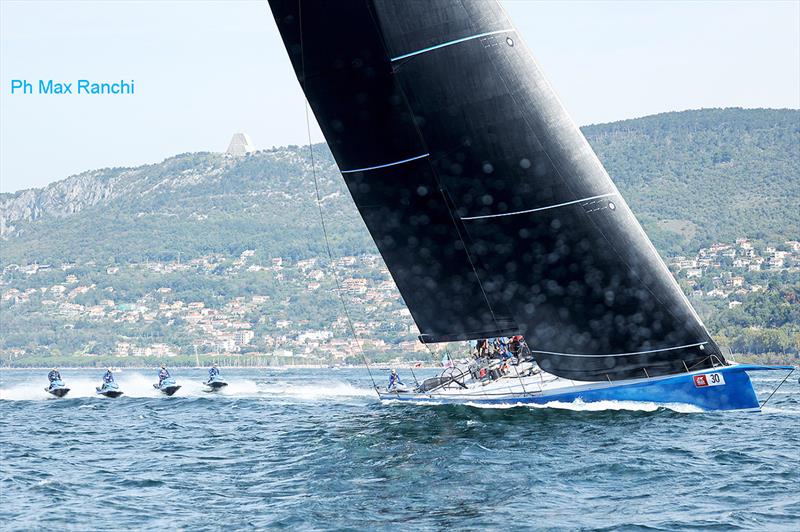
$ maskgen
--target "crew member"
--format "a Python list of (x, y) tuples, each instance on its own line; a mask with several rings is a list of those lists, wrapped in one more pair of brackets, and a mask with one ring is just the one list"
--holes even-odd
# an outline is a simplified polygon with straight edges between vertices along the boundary
[(496, 346), (495, 353), (497, 358), (504, 360), (511, 357), (508, 349), (509, 341), (509, 337), (498, 337), (496, 340)]
[(533, 358), (532, 357), (530, 349), (525, 341), (523, 336), (519, 335), (514, 337), (514, 341), (516, 342), (516, 346), (514, 351), (514, 355), (516, 356), (519, 361), (529, 360)]
[(165, 365), (166, 364), (161, 364), (159, 374), (158, 372), (159, 383), (159, 387), (162, 385), (163, 381), (171, 376)]
[(477, 358), (485, 358), (489, 356), (489, 344), (488, 339), (481, 339), (477, 345)]
[(399, 385), (403, 385), (403, 384), (396, 369), (392, 369), (389, 379), (389, 383), (387, 389), (391, 391), (392, 390)]
[(48, 379), (50, 384), (50, 388), (54, 387), (54, 382), (63, 380), (62, 379), (60, 373), (58, 369), (59, 368), (53, 368), (48, 374)]
[(214, 378), (219, 376), (220, 372), (218, 368), (216, 363), (214, 363), (210, 369), (208, 371), (208, 382), (210, 383)]

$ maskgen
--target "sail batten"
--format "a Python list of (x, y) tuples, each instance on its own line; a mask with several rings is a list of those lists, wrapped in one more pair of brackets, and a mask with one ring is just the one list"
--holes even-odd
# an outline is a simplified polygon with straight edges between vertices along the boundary
[(428, 153), (423, 154), (393, 162), (383, 164), (369, 167), (355, 169), (345, 170), (339, 170), (342, 174), (362, 172), (365, 172), (402, 164), (425, 158), (431, 155)]
[(693, 344), (655, 349), (653, 349), (635, 352), (621, 353), (595, 353), (589, 354), (567, 353), (562, 353), (538, 350), (534, 349), (530, 352), (535, 353), (568, 357), (618, 357), (640, 355), (690, 348), (703, 346), (708, 344), (708, 342), (699, 342)]
[(544, 371), (576, 380), (617, 379), (684, 372), (686, 367), (702, 368), (724, 358), (579, 129), (572, 121), (525, 44), (509, 35), (516, 31), (497, 2), (486, 0), (444, 0), (437, 2), (270, 0), (270, 5), (295, 70), (358, 209), (406, 303), (425, 343), (523, 334)]
[(551, 209), (557, 208), (598, 199), (617, 195), (618, 194), (613, 192), (565, 202), (553, 205), (505, 213), (490, 214), (486, 215), (461, 217), (461, 220), (473, 220), (493, 218), (507, 216), (512, 216), (522, 214), (526, 214)]
[(449, 46), (459, 44), (468, 41), (498, 34), (507, 33), (515, 31), (512, 27), (505, 29), (492, 31), (448, 41), (440, 44), (428, 47), (412, 52), (401, 55), (390, 59), (392, 62), (396, 62), (439, 49)]

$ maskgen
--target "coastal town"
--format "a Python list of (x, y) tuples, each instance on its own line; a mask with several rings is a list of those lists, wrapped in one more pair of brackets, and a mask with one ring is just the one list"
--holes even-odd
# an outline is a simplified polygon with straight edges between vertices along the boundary
[[(75, 263), (6, 265), (0, 277), (1, 308), (4, 323), (22, 320), (29, 326), (68, 330), (74, 334), (44, 335), (37, 341), (3, 332), (2, 359), (23, 364), (26, 358), (54, 351), (88, 359), (113, 356), (122, 364), (135, 364), (137, 359), (161, 359), (169, 357), (213, 357), (244, 364), (334, 364), (357, 363), (363, 351), (376, 361), (437, 360), (445, 349), (461, 350), (462, 346), (426, 346), (415, 340), (418, 332), (379, 254), (339, 257), (332, 265), (317, 257), (295, 260), (285, 257), (270, 257), (248, 248), (232, 258), (217, 253), (188, 260), (138, 262), (122, 264)], [(736, 308), (748, 294), (767, 291), (773, 278), (800, 273), (800, 241), (790, 241), (769, 245), (741, 238), (733, 242), (715, 244), (699, 250), (695, 256), (671, 256), (666, 263), (690, 298)], [(76, 345), (59, 345), (59, 339), (78, 335), (83, 330), (89, 339)], [(349, 312), (343, 313), (342, 301)]]
[(753, 241), (746, 238), (738, 238), (735, 243), (716, 243), (706, 248), (701, 248), (694, 257), (677, 256), (670, 259), (667, 264), (692, 297), (726, 299), (729, 309), (741, 305), (740, 296), (753, 292), (764, 292), (768, 287), (761, 279), (766, 277), (753, 274), (786, 272), (791, 273), (800, 272), (800, 241), (787, 241), (780, 245), (756, 246)]
[[(344, 300), (353, 308), (353, 329), (360, 345), (356, 345), (348, 324), (335, 300), (336, 283), (330, 267), (316, 258), (294, 261), (279, 257), (255, 261), (255, 250), (245, 250), (236, 258), (211, 255), (187, 261), (161, 262), (151, 261), (98, 268), (96, 263), (8, 265), (3, 272), (2, 309), (4, 313), (36, 315), (69, 330), (84, 326), (122, 330), (146, 329), (155, 324), (164, 330), (165, 341), (151, 341), (146, 337), (120, 335), (109, 353), (99, 353), (93, 344), (83, 349), (82, 356), (91, 357), (103, 354), (119, 357), (172, 357), (184, 354), (245, 357), (268, 363), (343, 362), (363, 349), (378, 357), (389, 352), (413, 353), (420, 348), (414, 339), (418, 333), (379, 255), (344, 256), (333, 265)], [(215, 279), (222, 282), (246, 279), (248, 295), (220, 296), (209, 297), (202, 289), (188, 289), (198, 298), (170, 285), (191, 283), (191, 277)], [(166, 282), (134, 299), (123, 296), (132, 276), (151, 283)], [(50, 346), (5, 346), (4, 356), (17, 359)], [(176, 336), (189, 340), (182, 345), (168, 339)], [(317, 317), (316, 322), (303, 317), (304, 312)], [(90, 282), (80, 273), (89, 271)], [(13, 287), (21, 282), (25, 288)]]

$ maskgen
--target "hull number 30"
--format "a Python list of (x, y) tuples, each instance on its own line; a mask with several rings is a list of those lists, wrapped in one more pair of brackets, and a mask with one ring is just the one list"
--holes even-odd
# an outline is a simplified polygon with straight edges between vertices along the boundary
[(725, 385), (724, 376), (720, 373), (710, 373), (697, 375), (693, 376), (695, 386), (699, 388), (700, 387), (715, 386)]

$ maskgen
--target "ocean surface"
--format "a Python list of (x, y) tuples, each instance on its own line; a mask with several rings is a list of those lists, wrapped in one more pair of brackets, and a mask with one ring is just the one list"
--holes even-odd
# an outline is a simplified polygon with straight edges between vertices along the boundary
[[(114, 400), (93, 395), (103, 371), (65, 370), (61, 372), (72, 391), (62, 400), (45, 394), (46, 371), (0, 371), (0, 527), (4, 530), (60, 529), (75, 530), (216, 530), (229, 529), (434, 530), (623, 529), (634, 530), (800, 530), (800, 389), (795, 372), (760, 413), (698, 413), (689, 408), (666, 409), (647, 404), (609, 403), (563, 407), (477, 408), (473, 407), (378, 403), (365, 370), (222, 369), (231, 385), (221, 394), (204, 393), (201, 383), (206, 371), (177, 368), (172, 372), (183, 388), (172, 398), (152, 390), (155, 371), (125, 370), (116, 376), (126, 395)], [(784, 377), (777, 373), (754, 375), (762, 400)], [(387, 372), (374, 371), (382, 385)]]

